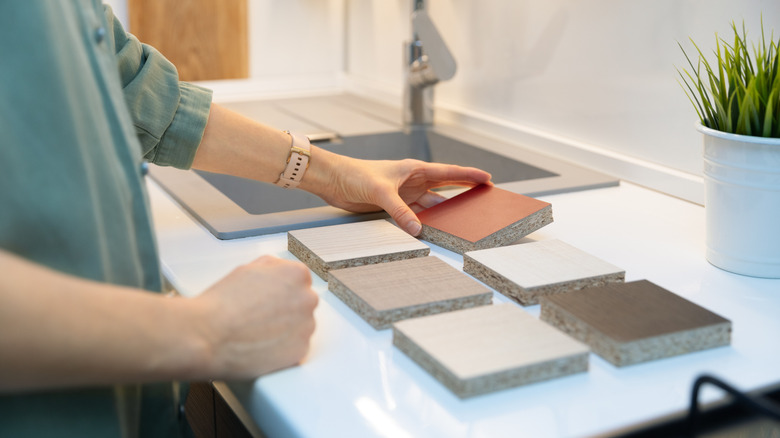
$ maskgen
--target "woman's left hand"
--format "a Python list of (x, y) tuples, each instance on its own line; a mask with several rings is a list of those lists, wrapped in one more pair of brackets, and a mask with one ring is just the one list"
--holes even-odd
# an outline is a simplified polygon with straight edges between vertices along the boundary
[(334, 154), (318, 148), (313, 154), (312, 162), (328, 162), (327, 171), (316, 176), (308, 174), (304, 177), (300, 187), (317, 195), (333, 206), (354, 212), (368, 212), (385, 210), (399, 226), (414, 237), (421, 232), (421, 224), (415, 213), (439, 203), (446, 199), (430, 189), (451, 185), (472, 186), (490, 182), (491, 177), (489, 173), (475, 168), (435, 163), (431, 163), (410, 159), (390, 161), (361, 160)]

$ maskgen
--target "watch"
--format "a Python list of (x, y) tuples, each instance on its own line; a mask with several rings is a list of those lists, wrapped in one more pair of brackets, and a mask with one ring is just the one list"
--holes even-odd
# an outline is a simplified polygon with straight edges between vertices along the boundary
[(311, 157), (311, 144), (309, 140), (305, 135), (293, 133), (289, 131), (285, 131), (291, 136), (291, 144), (290, 153), (288, 157), (286, 167), (279, 177), (275, 184), (284, 188), (292, 189), (297, 187), (301, 181), (308, 167)]

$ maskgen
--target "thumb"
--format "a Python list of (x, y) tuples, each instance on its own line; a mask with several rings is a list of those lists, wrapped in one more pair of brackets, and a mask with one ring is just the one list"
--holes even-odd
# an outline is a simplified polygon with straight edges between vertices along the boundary
[(393, 196), (388, 201), (389, 204), (383, 208), (390, 214), (392, 218), (398, 225), (400, 227), (412, 236), (417, 236), (421, 233), (422, 226), (418, 218), (409, 206), (398, 196)]

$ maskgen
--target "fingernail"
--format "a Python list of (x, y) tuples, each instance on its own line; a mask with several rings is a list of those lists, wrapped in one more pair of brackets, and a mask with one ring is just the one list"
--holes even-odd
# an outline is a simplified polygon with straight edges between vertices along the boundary
[(411, 235), (416, 236), (420, 233), (422, 228), (421, 223), (420, 223), (416, 221), (410, 221), (407, 226), (407, 230)]

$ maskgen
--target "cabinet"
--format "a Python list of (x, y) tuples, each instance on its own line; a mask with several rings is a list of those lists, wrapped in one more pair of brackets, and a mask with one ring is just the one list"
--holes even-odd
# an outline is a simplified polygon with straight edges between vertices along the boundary
[(128, 0), (129, 30), (142, 41), (160, 50), (178, 68), (181, 80), (189, 81), (248, 78), (248, 33), (247, 0), (189, 0), (185, 2), (173, 0)]
[(244, 410), (233, 399), (232, 392), (223, 384), (216, 382), (193, 382), (190, 386), (189, 394), (185, 403), (185, 412), (187, 420), (191, 427), (196, 438), (227, 438), (231, 437), (240, 438), (263, 438), (264, 436), (248, 417), (236, 412), (234, 409)]

